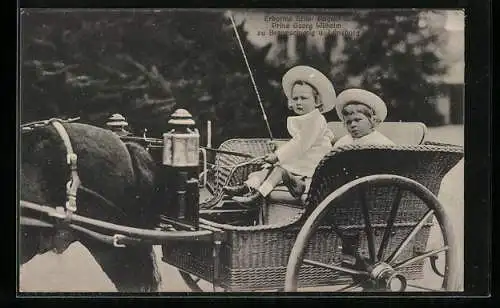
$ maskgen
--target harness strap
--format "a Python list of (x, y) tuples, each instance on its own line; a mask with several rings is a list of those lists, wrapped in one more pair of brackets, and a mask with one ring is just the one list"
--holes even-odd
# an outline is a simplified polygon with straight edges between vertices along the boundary
[(68, 123), (77, 121), (81, 118), (80, 117), (76, 117), (74, 118), (70, 118), (66, 120), (56, 118), (52, 118), (47, 120), (42, 120), (30, 122), (22, 124), (21, 125), (21, 131), (26, 132), (34, 130), (34, 129), (39, 127), (43, 127), (49, 124), (53, 121), (56, 121), (64, 123)]
[(83, 185), (80, 185), (79, 190), (95, 198), (99, 199), (99, 200), (110, 208), (114, 209), (124, 217), (128, 216), (127, 215), (122, 209), (115, 205), (115, 204), (98, 193), (88, 188)]
[[(125, 247), (125, 244), (142, 244), (146, 243), (151, 245), (158, 242), (153, 241), (150, 239), (144, 239), (127, 236), (120, 234), (116, 234), (112, 236), (101, 234), (70, 222), (75, 219), (78, 220), (78, 215), (74, 214), (77, 209), (77, 194), (79, 189), (99, 199), (105, 204), (118, 211), (122, 216), (127, 217), (126, 213), (115, 205), (115, 204), (94, 191), (83, 186), (79, 177), (77, 168), (78, 156), (74, 151), (68, 134), (62, 123), (73, 122), (79, 118), (64, 120), (53, 118), (53, 119), (28, 123), (21, 126), (23, 132), (28, 132), (33, 130), (38, 127), (42, 127), (48, 125), (52, 125), (56, 130), (63, 142), (66, 149), (66, 162), (70, 170), (70, 178), (66, 185), (66, 193), (67, 197), (65, 207), (57, 206), (49, 214), (57, 221), (53, 224), (45, 222), (41, 220), (21, 216), (21, 225), (55, 228), (60, 240), (55, 243), (56, 249), (60, 251), (64, 251), (70, 243), (66, 231), (72, 229), (78, 231), (103, 242), (114, 245), (116, 247)], [(42, 215), (44, 211), (36, 208), (32, 208)], [(26, 201), (21, 200), (21, 208)]]
[[(82, 233), (86, 235), (102, 242), (106, 244), (112, 245), (116, 247), (125, 247), (131, 245), (154, 245), (164, 243), (160, 240), (148, 239), (144, 239), (136, 237), (132, 237), (116, 233), (112, 235), (103, 234), (81, 226), (74, 224), (69, 224), (68, 228)], [(20, 224), (25, 226), (29, 226), (41, 228), (53, 228), (57, 226), (55, 224), (46, 222), (42, 220), (25, 217), (21, 217)]]
[(68, 134), (62, 123), (70, 123), (78, 120), (80, 118), (71, 118), (67, 120), (64, 120), (56, 118), (50, 118), (52, 119), (26, 123), (21, 126), (23, 130), (30, 131), (36, 128), (51, 125), (56, 129), (56, 131), (61, 138), (66, 148), (66, 161), (70, 171), (70, 179), (66, 185), (66, 189), (67, 199), (65, 204), (65, 208), (61, 207), (56, 207), (59, 217), (64, 219), (68, 223), (71, 219), (71, 214), (77, 211), (77, 192), (80, 190), (96, 198), (100, 199), (101, 202), (109, 207), (114, 209), (126, 218), (126, 213), (112, 202), (96, 192), (82, 185), (80, 178), (79, 178), (77, 165), (78, 161), (77, 155), (74, 151)]
[[(73, 219), (72, 223), (67, 225), (76, 224), (85, 225), (117, 233), (129, 237), (139, 238), (143, 240), (155, 240), (159, 241), (172, 240), (190, 240), (197, 241), (206, 240), (211, 241), (212, 239), (213, 232), (208, 230), (188, 231), (184, 231), (166, 232), (158, 230), (144, 229), (120, 225), (95, 219), (85, 217), (77, 214), (73, 214)], [(53, 207), (40, 205), (27, 201), (21, 200), (19, 205), (23, 208), (37, 211), (59, 220), (61, 218)]]
[(76, 203), (77, 199), (77, 192), (79, 187), (81, 183), (77, 170), (77, 156), (73, 149), (69, 136), (67, 132), (64, 127), (58, 119), (51, 119), (50, 122), (54, 127), (60, 136), (63, 141), (67, 151), (66, 158), (66, 163), (68, 164), (70, 171), (70, 179), (66, 185), (67, 200), (65, 205), (69, 219), (72, 212), (73, 214), (77, 209)]

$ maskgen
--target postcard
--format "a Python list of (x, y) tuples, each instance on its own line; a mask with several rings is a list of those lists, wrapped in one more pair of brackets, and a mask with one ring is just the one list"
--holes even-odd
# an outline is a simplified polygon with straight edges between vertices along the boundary
[(464, 290), (464, 142), (465, 10), (387, 9), (24, 9), (20, 11), (20, 70), (19, 111), (20, 118), (19, 295), (70, 292), (141, 292), (358, 292), (362, 294), (373, 292), (460, 292)]

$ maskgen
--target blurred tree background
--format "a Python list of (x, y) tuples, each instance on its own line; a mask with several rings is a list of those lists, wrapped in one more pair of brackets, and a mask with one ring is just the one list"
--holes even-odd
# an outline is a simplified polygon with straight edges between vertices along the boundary
[(446, 72), (446, 67), (437, 54), (437, 45), (440, 33), (431, 29), (419, 17), (420, 11), (367, 11), (357, 15), (356, 20), (362, 30), (361, 35), (355, 40), (348, 40), (344, 53), (348, 56), (342, 65), (347, 74), (339, 74), (337, 82), (343, 84), (348, 84), (350, 79), (357, 79), (356, 85), (379, 94), (385, 101), (388, 106), (388, 120), (399, 121), (417, 121), (424, 122), (428, 125), (437, 125), (442, 124), (443, 118), (436, 110), (436, 99), (440, 92), (440, 84), (434, 81), (433, 78), (442, 75)]
[[(213, 144), (217, 145), (224, 140), (236, 137), (267, 137), (267, 131), (256, 96), (230, 21), (222, 11), (111, 10), (91, 11), (59, 11), (23, 10), (21, 23), (21, 121), (25, 122), (53, 117), (80, 117), (83, 122), (103, 126), (108, 116), (115, 112), (122, 113), (127, 119), (133, 132), (140, 135), (146, 127), (149, 136), (160, 137), (172, 112), (178, 108), (185, 108), (193, 114), (202, 135), (202, 143), (206, 143), (206, 130), (204, 125), (208, 119), (213, 122)], [(286, 137), (286, 117), (288, 113), (280, 83), (282, 74), (292, 65), (301, 64), (312, 65), (330, 76), (338, 92), (347, 87), (358, 86), (375, 91), (385, 99), (389, 108), (389, 121), (422, 121), (429, 125), (440, 124), (441, 119), (432, 99), (438, 94), (438, 86), (426, 77), (442, 74), (445, 69), (433, 51), (437, 39), (436, 35), (422, 30), (416, 11), (386, 12), (373, 11), (353, 17), (361, 27), (361, 36), (345, 41), (344, 56), (339, 60), (332, 60), (330, 53), (337, 41), (335, 36), (326, 37), (324, 51), (312, 51), (298, 47), (298, 58), (293, 61), (271, 62), (266, 59), (272, 44), (259, 48), (249, 42), (243, 23), (239, 24), (238, 30), (275, 137)], [(333, 111), (326, 116), (331, 120), (337, 120)]]

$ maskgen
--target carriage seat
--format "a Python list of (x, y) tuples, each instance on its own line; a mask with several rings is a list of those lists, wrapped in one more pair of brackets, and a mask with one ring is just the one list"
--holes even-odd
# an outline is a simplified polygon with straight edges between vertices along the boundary
[(305, 203), (308, 193), (309, 189), (312, 179), (307, 177), (306, 182), (306, 188), (300, 199), (294, 198), (289, 192), (286, 186), (282, 185), (277, 186), (273, 191), (269, 194), (268, 199), (271, 203), (280, 203), (293, 205), (300, 206)]
[[(427, 129), (424, 123), (417, 122), (384, 122), (376, 129), (394, 142), (399, 145), (418, 145), (423, 143)], [(287, 188), (283, 185), (278, 186), (268, 195), (268, 204), (287, 204), (299, 206), (304, 205), (308, 194), (308, 190), (312, 179), (307, 178), (306, 181), (306, 190), (300, 200), (295, 198), (289, 193)], [(339, 121), (328, 122), (328, 127), (331, 129), (335, 136), (335, 141), (347, 134), (346, 130), (343, 123)]]
[[(418, 145), (422, 144), (426, 136), (427, 128), (425, 124), (418, 122), (382, 122), (377, 129), (377, 130), (398, 145)], [(335, 134), (335, 141), (347, 134), (347, 130), (345, 128), (343, 123), (339, 121), (332, 121), (327, 124), (330, 129)]]

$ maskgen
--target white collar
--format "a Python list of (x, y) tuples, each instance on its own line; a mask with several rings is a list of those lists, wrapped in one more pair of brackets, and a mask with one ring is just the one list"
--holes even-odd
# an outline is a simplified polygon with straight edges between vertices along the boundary
[(360, 141), (371, 137), (375, 135), (378, 135), (379, 134), (378, 131), (375, 130), (370, 133), (359, 138), (352, 138), (352, 136), (350, 137), (354, 140), (358, 140)]
[(315, 108), (315, 109), (308, 113), (302, 115), (292, 116), (288, 117), (292, 120), (304, 120), (309, 118), (316, 117), (321, 114), (317, 108)]

